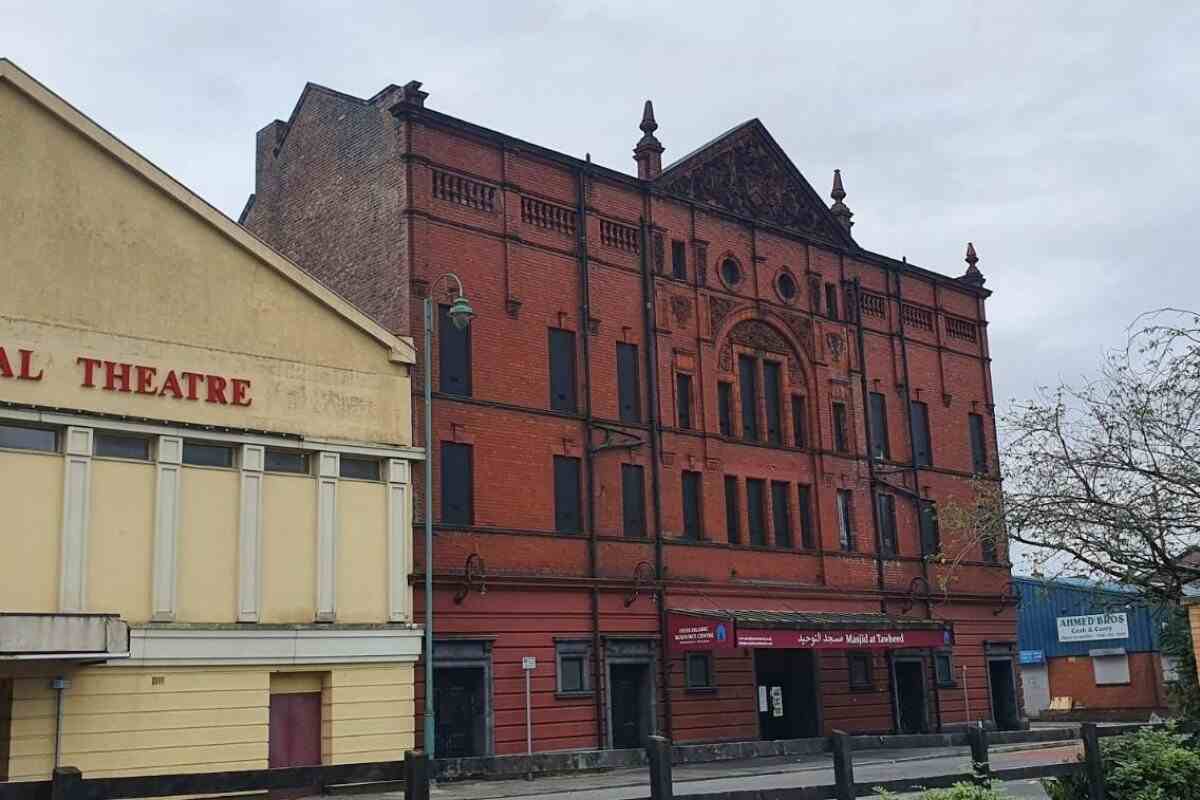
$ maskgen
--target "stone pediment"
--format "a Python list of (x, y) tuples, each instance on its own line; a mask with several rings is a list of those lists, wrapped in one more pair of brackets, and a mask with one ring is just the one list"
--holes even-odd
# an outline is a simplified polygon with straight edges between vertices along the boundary
[(665, 191), (724, 208), (736, 214), (764, 221), (833, 243), (852, 246), (853, 242), (811, 186), (758, 120), (754, 119), (726, 133), (667, 168), (655, 182)]

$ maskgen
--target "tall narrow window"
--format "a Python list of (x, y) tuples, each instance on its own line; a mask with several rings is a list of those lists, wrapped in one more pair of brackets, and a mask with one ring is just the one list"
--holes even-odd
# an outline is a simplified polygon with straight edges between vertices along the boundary
[(766, 425), (767, 443), (781, 445), (783, 440), (781, 402), (782, 383), (781, 374), (781, 365), (777, 362), (763, 361), (763, 385), (766, 414)]
[(839, 319), (838, 302), (838, 294), (837, 285), (833, 283), (825, 283), (826, 308), (827, 316), (831, 319), (835, 320)]
[(549, 332), (550, 386), (550, 406), (552, 410), (572, 413), (577, 410), (576, 382), (576, 353), (574, 332), (562, 329), (551, 328)]
[(622, 342), (617, 344), (618, 394), (620, 420), (624, 422), (635, 423), (641, 422), (640, 390), (638, 376), (638, 349), (636, 345)]
[(856, 549), (852, 492), (844, 489), (838, 489), (837, 494), (837, 516), (839, 532), (839, 544), (843, 551), (851, 552)]
[(451, 322), (448, 305), (439, 305), (439, 315), (437, 332), (439, 355), (439, 392), (469, 397), (472, 393), (471, 376), (471, 326), (460, 329)]
[(765, 498), (765, 488), (764, 481), (760, 479), (746, 479), (746, 497), (748, 524), (749, 544), (761, 546), (766, 545)]
[(886, 399), (884, 395), (873, 391), (869, 396), (869, 400), (871, 435), (871, 456), (877, 461), (890, 459), (890, 452), (886, 408)]
[(800, 525), (801, 543), (805, 549), (815, 549), (816, 543), (816, 532), (814, 526), (811, 503), (811, 488), (806, 485), (799, 485), (798, 490), (798, 512)]
[(895, 499), (894, 495), (880, 493), (876, 495), (877, 508), (880, 530), (880, 541), (881, 551), (884, 555), (893, 556), (897, 554), (897, 532), (895, 506)]
[(740, 544), (741, 540), (740, 525), (740, 514), (738, 490), (738, 479), (734, 476), (725, 476), (724, 480), (727, 538), (730, 544)]
[(968, 414), (970, 440), (971, 444), (973, 467), (973, 472), (977, 474), (984, 474), (988, 473), (987, 448), (983, 418), (980, 414)]
[(790, 492), (788, 483), (779, 481), (771, 481), (772, 507), (772, 516), (775, 546), (781, 548), (792, 548), (792, 538), (791, 517), (789, 507)]
[(678, 424), (681, 429), (689, 429), (693, 428), (692, 411), (692, 377), (684, 373), (676, 373), (676, 396)]
[(932, 465), (932, 451), (931, 447), (928, 408), (926, 403), (915, 400), (912, 404), (912, 423), (913, 429), (912, 433), (914, 446), (916, 467), (927, 467)]
[(807, 420), (807, 409), (806, 398), (801, 395), (793, 395), (791, 399), (792, 424), (793, 428), (793, 445), (798, 448), (808, 448)]
[(834, 402), (832, 406), (833, 418), (834, 447), (837, 452), (845, 453), (849, 451), (848, 432), (847, 411), (845, 403), (838, 402)]
[(722, 436), (733, 436), (732, 410), (733, 402), (733, 389), (732, 384), (721, 381), (718, 385), (718, 401), (719, 431)]
[(936, 507), (934, 503), (929, 501), (920, 501), (920, 521), (919, 519), (921, 537), (922, 555), (927, 556), (937, 554), (940, 550), (940, 534), (938, 524)]
[(580, 490), (580, 459), (555, 455), (553, 460), (555, 515), (555, 530), (560, 533), (579, 533), (582, 529), (580, 507), (581, 503)]
[(746, 439), (757, 441), (759, 437), (757, 417), (758, 399), (757, 363), (754, 358), (746, 356), (738, 356), (738, 363), (742, 429), (742, 436)]
[(998, 539), (995, 533), (988, 531), (983, 534), (980, 539), (981, 543), (981, 553), (984, 561), (990, 563), (997, 563), (999, 559)]
[(644, 537), (646, 533), (644, 470), (642, 466), (633, 464), (621, 464), (622, 485), (623, 529), (624, 535), (628, 537)]
[(700, 510), (701, 498), (701, 473), (690, 471), (682, 471), (682, 481), (684, 538), (697, 541), (701, 539), (701, 514)]
[(473, 454), (471, 445), (444, 441), (441, 446), (441, 481), (442, 521), (447, 524), (468, 525), (473, 524)]
[(672, 276), (677, 279), (684, 280), (687, 278), (686, 262), (686, 247), (684, 241), (672, 240)]

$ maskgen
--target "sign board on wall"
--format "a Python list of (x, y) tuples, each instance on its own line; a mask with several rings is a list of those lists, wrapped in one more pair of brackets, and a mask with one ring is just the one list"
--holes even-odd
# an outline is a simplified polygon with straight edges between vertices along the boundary
[(939, 647), (947, 646), (953, 642), (949, 630), (806, 630), (744, 629), (738, 628), (737, 633), (737, 646), (753, 648), (794, 648), (820, 650), (878, 650), (898, 648)]
[(1058, 642), (1075, 642), (1120, 639), (1128, 638), (1128, 622), (1126, 613), (1094, 614), (1057, 618)]

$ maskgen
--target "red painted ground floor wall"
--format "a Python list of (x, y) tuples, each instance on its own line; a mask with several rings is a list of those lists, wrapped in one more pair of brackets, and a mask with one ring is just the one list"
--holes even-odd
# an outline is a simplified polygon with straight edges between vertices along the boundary
[[(660, 652), (658, 604), (647, 591), (634, 596), (630, 589), (598, 591), (599, 642), (592, 638), (592, 593), (564, 578), (560, 587), (512, 588), (480, 582), (435, 591), (435, 663), (439, 692), (445, 691), (453, 669), (478, 668), (488, 694), (459, 713), (464, 726), (482, 720), (475, 747), (484, 753), (509, 754), (526, 751), (524, 656), (537, 659), (530, 681), (534, 751), (611, 747), (620, 721), (613, 707), (617, 666), (649, 658), (646, 724), (680, 742), (710, 742), (774, 738), (764, 731), (755, 669), (765, 651), (738, 649), (713, 655), (711, 687), (688, 688), (685, 654)], [(804, 714), (816, 720), (816, 733), (827, 736), (834, 728), (857, 733), (888, 733), (897, 730), (891, 656), (917, 657), (923, 671), (925, 717), (929, 731), (994, 718), (987, 662), (1011, 657), (1014, 695), (1019, 708), (1021, 693), (1016, 658), (1016, 634), (1013, 610), (983, 603), (934, 604), (933, 616), (954, 626), (953, 682), (939, 687), (930, 651), (907, 654), (872, 653), (869, 685), (851, 687), (849, 657), (841, 650), (818, 653), (815, 660), (815, 691)], [(879, 612), (878, 600), (829, 597), (781, 600), (768, 594), (710, 597), (697, 593), (668, 593), (669, 608), (731, 608), (845, 612)], [(587, 689), (581, 692), (562, 691), (559, 657), (584, 652)], [(418, 670), (417, 717), (424, 703), (423, 670)], [(909, 614), (924, 619), (926, 607), (920, 602)], [(423, 593), (416, 591), (417, 614), (423, 614)], [(439, 756), (451, 755), (445, 751), (439, 730)], [(888, 614), (902, 615), (899, 602)]]
[(1167, 703), (1159, 653), (1151, 652), (1127, 653), (1130, 680), (1127, 684), (1097, 685), (1092, 660), (1090, 656), (1074, 656), (1050, 658), (1047, 662), (1048, 681), (1051, 697), (1072, 697), (1075, 712), (1085, 710), (1127, 712), (1165, 709)]

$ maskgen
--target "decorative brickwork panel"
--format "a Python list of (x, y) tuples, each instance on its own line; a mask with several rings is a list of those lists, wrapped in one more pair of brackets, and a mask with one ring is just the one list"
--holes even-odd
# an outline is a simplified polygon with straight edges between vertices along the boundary
[(908, 304), (902, 305), (902, 317), (904, 324), (910, 326), (932, 332), (934, 324), (934, 317), (932, 311)]
[(638, 229), (633, 227), (602, 219), (600, 223), (601, 240), (604, 245), (633, 254), (638, 254), (640, 250)]
[(451, 173), (438, 170), (432, 170), (432, 194), (436, 198), (468, 207), (490, 212), (495, 210), (496, 187)]
[(945, 321), (946, 334), (950, 337), (972, 342), (977, 341), (977, 328), (974, 322), (956, 317), (946, 316)]
[(566, 235), (574, 235), (576, 231), (576, 212), (569, 208), (539, 200), (531, 197), (521, 197), (521, 214), (522, 222)]

